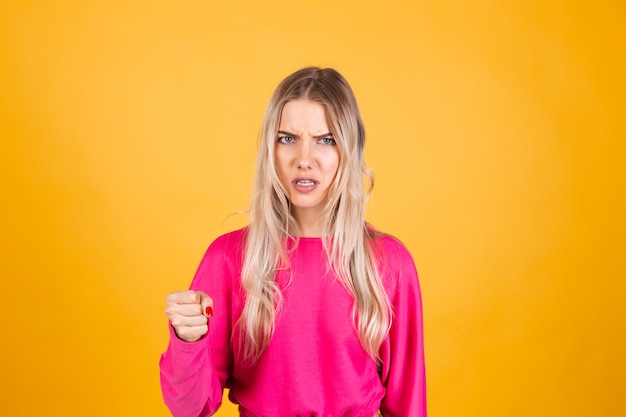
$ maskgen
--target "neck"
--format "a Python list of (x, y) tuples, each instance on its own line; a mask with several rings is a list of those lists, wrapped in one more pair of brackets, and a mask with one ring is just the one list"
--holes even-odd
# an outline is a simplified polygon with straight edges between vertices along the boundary
[(293, 215), (297, 222), (299, 229), (299, 237), (322, 237), (323, 230), (322, 225), (322, 217), (321, 213), (316, 210), (294, 210)]

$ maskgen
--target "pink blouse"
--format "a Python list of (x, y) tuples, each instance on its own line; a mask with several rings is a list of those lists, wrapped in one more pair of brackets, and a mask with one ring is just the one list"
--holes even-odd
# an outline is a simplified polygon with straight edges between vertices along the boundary
[(352, 297), (327, 269), (322, 242), (320, 238), (301, 238), (298, 247), (289, 254), (292, 269), (278, 272), (277, 279), (284, 296), (284, 306), (277, 319), (275, 333), (268, 347), (259, 360), (252, 366), (236, 360), (242, 347), (237, 334), (233, 335), (233, 328), (243, 309), (245, 296), (240, 284), (243, 239), (245, 228), (222, 236), (215, 240), (204, 255), (190, 289), (204, 291), (214, 299), (213, 316), (209, 320), (209, 333), (197, 342), (187, 343), (178, 339), (170, 326), (170, 343), (160, 362), (162, 390), (165, 402), (175, 417), (202, 417), (212, 415), (221, 405), (223, 388), (230, 388), (230, 400), (238, 404), (241, 417), (316, 417), (320, 416), (371, 417), (379, 411), (386, 417), (426, 416), (426, 401), (421, 298), (417, 274), (411, 255), (399, 241), (388, 236), (378, 238), (378, 252), (379, 270), (393, 309), (392, 326), (380, 349), (382, 364), (380, 370), (361, 345), (352, 320)]

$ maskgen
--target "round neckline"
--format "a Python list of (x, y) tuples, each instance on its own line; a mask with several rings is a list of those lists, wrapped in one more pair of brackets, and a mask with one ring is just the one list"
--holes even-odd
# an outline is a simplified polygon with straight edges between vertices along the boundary
[(288, 246), (298, 245), (302, 244), (317, 245), (323, 244), (323, 239), (325, 238), (319, 237), (293, 237), (288, 240), (289, 241)]
[(294, 240), (301, 241), (320, 241), (324, 238), (320, 237), (294, 237)]

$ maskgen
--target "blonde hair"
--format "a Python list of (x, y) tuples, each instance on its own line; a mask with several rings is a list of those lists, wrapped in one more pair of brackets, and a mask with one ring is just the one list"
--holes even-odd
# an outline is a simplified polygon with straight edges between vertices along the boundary
[[(373, 178), (363, 159), (365, 135), (362, 120), (354, 94), (346, 80), (335, 69), (308, 67), (291, 74), (279, 84), (268, 105), (262, 126), (260, 147), (258, 152), (254, 190), (250, 212), (250, 222), (246, 235), (242, 277), (242, 285), (246, 293), (245, 305), (239, 322), (243, 344), (243, 358), (256, 361), (267, 347), (273, 334), (277, 317), (283, 302), (281, 291), (275, 280), (278, 269), (289, 266), (286, 244), (291, 239), (297, 244), (299, 232), (297, 223), (290, 211), (290, 204), (277, 176), (274, 158), (274, 150), (283, 107), (288, 101), (305, 99), (319, 103), (325, 107), (327, 120), (339, 151), (339, 168), (330, 189), (322, 220), (324, 248), (328, 259), (328, 266), (354, 298), (353, 319), (362, 346), (374, 360), (379, 361), (378, 351), (389, 330), (392, 312), (378, 272), (373, 245), (377, 234), (364, 221), (365, 200), (373, 188)], [(363, 176), (369, 179), (369, 191), (364, 194)]]

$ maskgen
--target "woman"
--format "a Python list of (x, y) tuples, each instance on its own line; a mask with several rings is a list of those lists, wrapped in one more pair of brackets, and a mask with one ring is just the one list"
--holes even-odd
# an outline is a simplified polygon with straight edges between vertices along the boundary
[(170, 321), (170, 343), (160, 362), (163, 396), (174, 417), (211, 415), (220, 407), (224, 387), (230, 388), (230, 400), (238, 404), (241, 416), (362, 416), (426, 416), (421, 300), (416, 270), (410, 254), (400, 242), (376, 231), (365, 223), (363, 175), (370, 176), (363, 159), (364, 129), (354, 94), (345, 79), (334, 69), (304, 68), (287, 77), (277, 88), (269, 104), (263, 123), (249, 227), (219, 237), (207, 250), (189, 290), (168, 295), (166, 314)]

